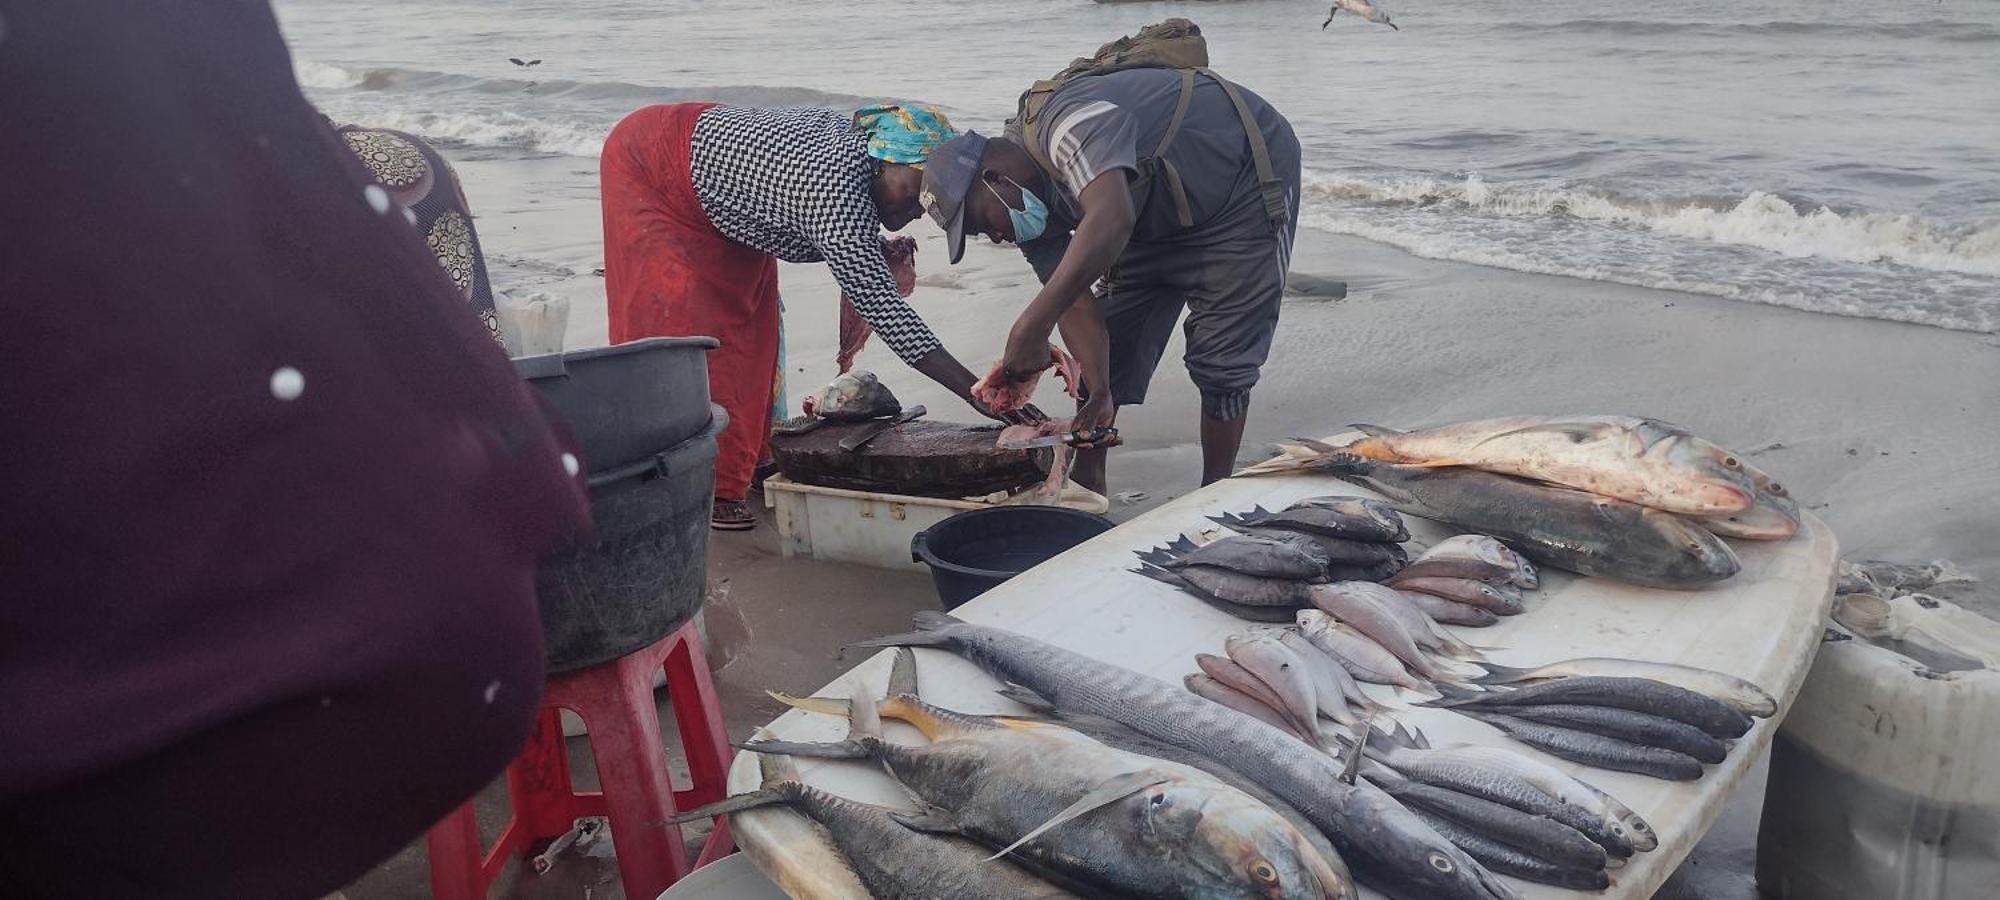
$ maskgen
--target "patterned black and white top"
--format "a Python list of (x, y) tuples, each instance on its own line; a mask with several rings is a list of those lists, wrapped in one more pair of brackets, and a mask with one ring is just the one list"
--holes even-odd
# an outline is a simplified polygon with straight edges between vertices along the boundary
[(828, 109), (717, 107), (705, 111), (696, 123), (691, 144), (691, 182), (709, 220), (728, 238), (792, 263), (825, 261), (856, 310), (901, 359), (911, 364), (941, 345), (927, 325), (901, 296), (884, 258), (880, 218), (870, 191), (874, 161), (865, 153), (866, 138), (851, 132), (850, 116)]

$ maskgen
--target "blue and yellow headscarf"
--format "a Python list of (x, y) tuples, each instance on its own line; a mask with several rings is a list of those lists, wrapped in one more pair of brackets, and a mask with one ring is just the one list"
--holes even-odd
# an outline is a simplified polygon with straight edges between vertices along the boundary
[(871, 157), (887, 162), (921, 167), (937, 146), (959, 135), (941, 110), (929, 105), (880, 104), (863, 107), (855, 113), (853, 125), (855, 131), (866, 136), (868, 140), (866, 151)]

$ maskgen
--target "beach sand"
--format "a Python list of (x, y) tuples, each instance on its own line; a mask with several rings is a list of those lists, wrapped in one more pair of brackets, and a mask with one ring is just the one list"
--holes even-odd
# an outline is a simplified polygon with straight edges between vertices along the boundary
[[(1355, 421), (1402, 427), (1513, 413), (1606, 413), (1648, 415), (1678, 423), (1745, 453), (1834, 528), (1849, 559), (1952, 560), (1984, 581), (1952, 599), (2000, 615), (2000, 453), (2000, 337), (1873, 320), (1842, 318), (1702, 296), (1418, 258), (1385, 245), (1306, 230), (1294, 250), (1294, 271), (1348, 282), (1345, 299), (1288, 298), (1270, 361), (1253, 398), (1242, 462), (1262, 459), (1276, 439), (1330, 434)], [(549, 292), (572, 302), (566, 346), (579, 349), (606, 342), (595, 163), (567, 157), (522, 162), (459, 161), (496, 289)], [(719, 536), (710, 575), (737, 578), (733, 612), (766, 640), (741, 642), (744, 658), (718, 679), (737, 736), (760, 714), (761, 688), (777, 684), (808, 690), (845, 667), (828, 647), (771, 647), (768, 639), (790, 627), (784, 590), (828, 577), (866, 580), (866, 569), (778, 559), (769, 534)], [(960, 266), (947, 266), (940, 231), (921, 221), (906, 230), (919, 239), (919, 290), (911, 300), (961, 362), (980, 372), (997, 356), (1009, 324), (1037, 287), (1017, 251), (972, 245)], [(1126, 445), (1111, 456), (1111, 491), (1145, 491), (1144, 501), (1113, 504), (1113, 518), (1124, 518), (1196, 488), (1200, 466), (1195, 434), (1199, 400), (1180, 365), (1178, 339), (1156, 374), (1148, 402), (1120, 414)], [(1764, 774), (1761, 764), (1660, 897), (1749, 898)], [(833, 377), (837, 290), (823, 265), (780, 265), (786, 320), (790, 406)], [(924, 403), (938, 420), (973, 421), (971, 411), (901, 363), (877, 340), (857, 363), (883, 376), (906, 405)], [(932, 602), (921, 578), (875, 583), (865, 609), (841, 608), (840, 643)], [(422, 896), (414, 848), (372, 874), (356, 897)], [(1037, 399), (1048, 410), (1063, 408), (1052, 378)]]

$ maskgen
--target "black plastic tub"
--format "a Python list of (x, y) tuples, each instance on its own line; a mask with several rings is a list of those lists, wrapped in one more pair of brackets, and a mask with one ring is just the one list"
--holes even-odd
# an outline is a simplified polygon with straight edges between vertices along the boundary
[(594, 473), (619, 469), (647, 459), (700, 433), (709, 421), (709, 392), (705, 354), (720, 344), (714, 337), (654, 337), (607, 347), (515, 359), (516, 372), (542, 393), (552, 411), (566, 423), (578, 444), (586, 470)]
[(1044, 506), (1003, 506), (957, 513), (913, 537), (912, 558), (929, 566), (943, 607), (949, 611), (1011, 578), (1112, 528), (1111, 523), (1099, 516), (1067, 508)]
[(700, 610), (706, 592), (706, 548), (709, 539), (716, 437), (728, 421), (720, 407), (711, 407), (705, 428), (671, 448), (613, 470), (589, 475), (592, 528), (542, 564), (537, 574), (537, 591), (545, 637), (548, 672), (565, 672), (608, 661), (648, 646), (683, 626)]

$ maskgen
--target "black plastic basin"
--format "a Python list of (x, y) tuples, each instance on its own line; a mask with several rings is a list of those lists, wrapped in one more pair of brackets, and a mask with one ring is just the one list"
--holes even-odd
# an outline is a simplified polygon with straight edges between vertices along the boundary
[(930, 568), (940, 601), (946, 610), (953, 609), (1003, 582), (1112, 528), (1111, 523), (1099, 516), (1067, 508), (1044, 506), (1002, 506), (958, 513), (915, 535), (912, 542), (912, 560), (924, 562)]
[(648, 458), (701, 432), (709, 421), (709, 391), (705, 354), (720, 344), (714, 337), (653, 337), (612, 346), (515, 359), (516, 372), (541, 392), (552, 412), (567, 424), (581, 451), (585, 470), (595, 473), (621, 468)]
[(592, 527), (540, 565), (536, 581), (549, 673), (568, 671), (615, 659), (650, 645), (681, 627), (700, 610), (706, 591), (706, 551), (709, 536), (716, 438), (729, 419), (721, 407), (711, 407), (705, 428), (676, 445), (618, 469), (592, 473), (589, 479)]

